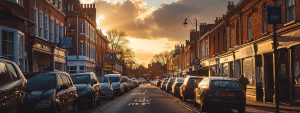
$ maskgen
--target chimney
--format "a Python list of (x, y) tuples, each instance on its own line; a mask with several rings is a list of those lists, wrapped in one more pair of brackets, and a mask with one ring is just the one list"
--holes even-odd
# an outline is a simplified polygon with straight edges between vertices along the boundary
[(95, 8), (95, 4), (93, 4), (93, 8)]
[(234, 2), (228, 2), (227, 9), (228, 13), (229, 12), (233, 10), (235, 6), (234, 7)]

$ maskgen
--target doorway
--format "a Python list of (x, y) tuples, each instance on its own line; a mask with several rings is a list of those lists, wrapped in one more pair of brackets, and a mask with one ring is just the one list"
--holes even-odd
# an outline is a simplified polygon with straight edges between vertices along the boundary
[(272, 53), (268, 53), (264, 55), (264, 87), (265, 85), (264, 93), (265, 91), (264, 97), (264, 101), (267, 102), (273, 102), (274, 90), (274, 85), (273, 68), (273, 57)]

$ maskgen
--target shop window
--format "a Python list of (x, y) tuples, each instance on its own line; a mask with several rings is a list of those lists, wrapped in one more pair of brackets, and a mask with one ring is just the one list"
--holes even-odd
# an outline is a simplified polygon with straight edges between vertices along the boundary
[(84, 67), (85, 66), (81, 66), (79, 67), (80, 69), (81, 74), (83, 72), (85, 72)]
[(249, 84), (248, 85), (254, 86), (256, 83), (254, 71), (254, 63), (253, 58), (248, 58), (244, 60), (243, 61), (243, 75), (249, 80)]
[(3, 56), (13, 61), (14, 59), (14, 32), (10, 31), (3, 30), (2, 33), (2, 56)]
[(77, 73), (77, 66), (69, 66), (69, 73), (73, 74), (71, 73)]
[(294, 59), (293, 63), (294, 61), (294, 81), (296, 85), (300, 85), (300, 46), (296, 46), (294, 50), (294, 56), (293, 61)]
[(21, 70), (25, 70), (25, 67), (23, 65), (25, 60), (24, 59), (24, 51), (25, 53), (24, 47), (25, 49), (24, 42), (24, 35), (23, 34), (19, 34), (18, 39), (18, 44), (19, 48), (18, 46), (19, 50), (18, 52), (19, 54), (18, 58), (19, 60), (19, 66)]

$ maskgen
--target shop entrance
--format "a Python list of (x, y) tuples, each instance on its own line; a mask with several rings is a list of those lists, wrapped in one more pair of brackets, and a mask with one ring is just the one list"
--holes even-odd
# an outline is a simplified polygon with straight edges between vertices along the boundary
[(265, 94), (264, 95), (264, 101), (267, 102), (273, 102), (274, 90), (274, 85), (273, 68), (273, 57), (272, 53), (268, 53), (264, 55), (264, 88), (265, 86), (264, 90)]
[(281, 102), (285, 102), (289, 101), (290, 91), (290, 84), (289, 69), (288, 54), (288, 50), (286, 49), (282, 49), (278, 51), (278, 81), (279, 83), (278, 88), (279, 86), (278, 91), (278, 97)]

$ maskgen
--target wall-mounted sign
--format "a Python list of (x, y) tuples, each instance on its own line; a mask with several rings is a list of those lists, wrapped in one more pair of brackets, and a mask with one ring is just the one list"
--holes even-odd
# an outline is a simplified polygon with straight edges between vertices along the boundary
[(280, 24), (282, 23), (281, 12), (281, 7), (279, 6), (267, 6), (267, 23), (270, 24)]

